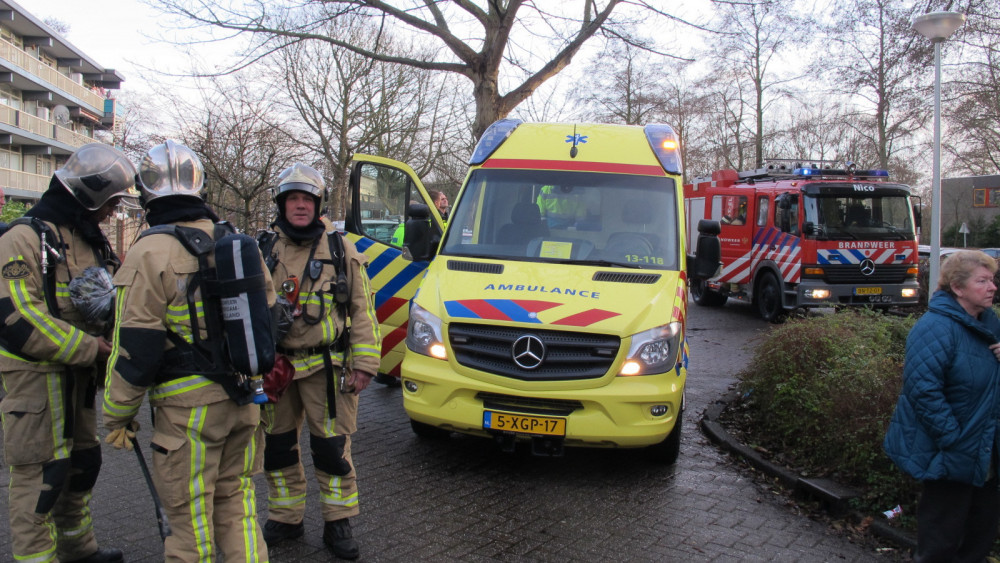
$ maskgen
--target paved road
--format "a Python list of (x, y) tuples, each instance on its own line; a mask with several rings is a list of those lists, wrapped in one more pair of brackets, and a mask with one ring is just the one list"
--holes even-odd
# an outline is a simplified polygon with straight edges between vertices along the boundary
[[(886, 561), (888, 557), (842, 538), (825, 525), (793, 512), (781, 496), (770, 493), (700, 435), (697, 425), (706, 406), (723, 395), (750, 354), (746, 345), (768, 328), (744, 305), (734, 302), (719, 311), (691, 306), (689, 328), (691, 360), (681, 457), (676, 466), (666, 467), (647, 461), (639, 452), (571, 449), (560, 459), (534, 458), (524, 452), (502, 454), (487, 440), (456, 436), (444, 442), (422, 442), (411, 431), (401, 403), (400, 390), (376, 386), (363, 394), (355, 457), (360, 476), (362, 515), (354, 520), (355, 533), (362, 546), (362, 561)], [(162, 552), (151, 503), (133, 453), (106, 449), (103, 469), (92, 505), (100, 542), (124, 548), (128, 561), (160, 561)], [(272, 562), (333, 561), (323, 546), (315, 485), (311, 484), (305, 538), (271, 550)], [(5, 517), (0, 528), (0, 561), (10, 561), (9, 528)], [(0, 508), (6, 514), (6, 495), (1, 495)], [(0, 486), (6, 489), (8, 474), (4, 470)], [(256, 479), (259, 491), (265, 491), (261, 478)], [(260, 494), (261, 521), (266, 518)], [(147, 428), (139, 434), (148, 443)]]

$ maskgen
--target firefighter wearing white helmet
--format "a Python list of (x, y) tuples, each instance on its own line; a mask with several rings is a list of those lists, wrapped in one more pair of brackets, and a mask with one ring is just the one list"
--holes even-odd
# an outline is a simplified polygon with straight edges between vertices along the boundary
[(298, 443), (304, 421), (308, 424), (312, 459), (320, 491), (322, 516), (325, 522), (323, 540), (337, 558), (354, 559), (360, 555), (348, 518), (359, 514), (356, 475), (351, 456), (351, 434), (356, 431), (358, 396), (377, 372), (380, 361), (380, 336), (366, 270), (366, 257), (338, 232), (328, 232), (319, 217), (327, 195), (322, 176), (312, 167), (296, 163), (280, 173), (275, 191), (278, 214), (272, 226), (276, 231), (258, 238), (279, 290), (279, 303), (288, 302), (293, 322), (276, 349), (294, 365), (294, 377), (281, 399), (264, 407), (265, 440), (264, 468), (268, 484), (268, 519), (264, 527), (264, 537), (269, 546), (303, 535), (307, 484)]
[(89, 268), (102, 268), (111, 273), (120, 263), (99, 225), (134, 185), (135, 168), (120, 150), (95, 142), (78, 148), (54, 174), (39, 201), (0, 238), (0, 254), (5, 262), (0, 269), (0, 370), (6, 395), (3, 401), (4, 458), (10, 469), (9, 493), (10, 545), (14, 560), (113, 562), (124, 559), (120, 549), (100, 548), (95, 537), (89, 500), (101, 466), (101, 451), (96, 429), (95, 395), (101, 366), (111, 351), (104, 322), (90, 322), (70, 298), (69, 284)]
[[(137, 424), (134, 419), (147, 392), (155, 415), (152, 440), (154, 481), (173, 533), (164, 540), (165, 561), (215, 561), (220, 550), (227, 561), (267, 561), (267, 551), (255, 515), (252, 473), (258, 453), (254, 436), (260, 424), (260, 407), (254, 403), (240, 404), (230, 395), (237, 377), (232, 371), (220, 373), (210, 347), (222, 337), (207, 330), (212, 303), (205, 294), (209, 291), (201, 281), (216, 264), (213, 253), (194, 254), (184, 243), (198, 240), (210, 242), (232, 232), (200, 196), (205, 177), (200, 161), (191, 149), (172, 140), (151, 148), (141, 161), (138, 175), (142, 203), (150, 226), (131, 248), (121, 269), (114, 278), (117, 294), (114, 351), (108, 361), (108, 379), (103, 406), (104, 422), (111, 430), (106, 440), (117, 448), (130, 448)], [(274, 304), (274, 288), (266, 275), (266, 300)], [(262, 271), (267, 273), (258, 251), (252, 248)]]

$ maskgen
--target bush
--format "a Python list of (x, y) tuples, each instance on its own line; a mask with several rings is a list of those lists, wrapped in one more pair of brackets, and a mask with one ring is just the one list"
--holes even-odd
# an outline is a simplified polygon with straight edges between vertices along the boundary
[(768, 452), (778, 452), (778, 460), (808, 475), (830, 477), (864, 492), (856, 507), (868, 513), (877, 514), (901, 503), (905, 514), (914, 515), (919, 484), (898, 470), (882, 451), (882, 442), (900, 390), (906, 336), (916, 320), (912, 317), (896, 317), (861, 309), (793, 320), (771, 330), (746, 369), (739, 374), (740, 399), (734, 407), (744, 438)]

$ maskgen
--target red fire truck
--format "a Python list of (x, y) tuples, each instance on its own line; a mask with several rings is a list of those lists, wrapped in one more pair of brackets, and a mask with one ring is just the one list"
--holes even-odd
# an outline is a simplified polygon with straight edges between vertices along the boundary
[(919, 293), (915, 213), (908, 186), (890, 182), (886, 170), (856, 170), (853, 164), (834, 169), (828, 161), (769, 161), (761, 168), (749, 171), (721, 170), (684, 186), (689, 243), (695, 241), (698, 233), (690, 229), (701, 219), (719, 220), (722, 266), (713, 279), (691, 280), (691, 294), (699, 306), (721, 306), (730, 298), (750, 300), (764, 319), (779, 323), (796, 308), (868, 305), (880, 308), (917, 302)]

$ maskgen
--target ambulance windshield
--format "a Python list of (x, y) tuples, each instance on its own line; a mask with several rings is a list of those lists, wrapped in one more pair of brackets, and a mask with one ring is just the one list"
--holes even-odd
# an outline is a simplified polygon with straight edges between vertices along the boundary
[(661, 177), (583, 172), (494, 169), (478, 169), (471, 176), (449, 219), (449, 228), (440, 254), (474, 257), (587, 264), (640, 268), (675, 270), (679, 268), (677, 190), (673, 179)]
[(812, 224), (811, 234), (821, 240), (910, 240), (915, 237), (909, 199), (905, 194), (878, 194), (866, 195), (825, 193), (804, 198), (804, 224), (808, 235)]

